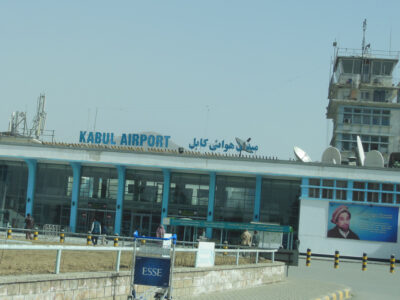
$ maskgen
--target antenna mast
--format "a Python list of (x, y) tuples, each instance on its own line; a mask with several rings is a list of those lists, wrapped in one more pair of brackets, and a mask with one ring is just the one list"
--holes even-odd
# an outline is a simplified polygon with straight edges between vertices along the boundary
[(37, 112), (35, 117), (33, 121), (32, 128), (31, 128), (29, 136), (33, 136), (33, 135), (38, 139), (43, 134), (44, 126), (45, 128), (46, 112), (44, 111), (45, 101), (45, 96), (44, 94), (40, 94), (37, 104)]
[(365, 34), (367, 25), (367, 21), (368, 20), (364, 19), (363, 24), (363, 33), (362, 48), (362, 57), (364, 54), (365, 49), (366, 51), (365, 46)]

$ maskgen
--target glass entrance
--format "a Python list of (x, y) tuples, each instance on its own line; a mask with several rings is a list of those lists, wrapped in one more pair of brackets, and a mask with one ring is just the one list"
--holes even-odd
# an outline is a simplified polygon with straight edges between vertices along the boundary
[(90, 231), (94, 216), (100, 222), (102, 226), (107, 226), (107, 232), (112, 235), (114, 233), (115, 211), (109, 210), (87, 209), (78, 209), (78, 213), (77, 232), (86, 232)]
[(150, 236), (154, 235), (154, 230), (152, 230), (154, 226), (152, 226), (153, 222), (153, 216), (150, 214), (138, 213), (128, 212), (124, 212), (123, 216), (122, 227), (122, 235), (131, 236), (136, 229), (139, 233), (139, 235)]

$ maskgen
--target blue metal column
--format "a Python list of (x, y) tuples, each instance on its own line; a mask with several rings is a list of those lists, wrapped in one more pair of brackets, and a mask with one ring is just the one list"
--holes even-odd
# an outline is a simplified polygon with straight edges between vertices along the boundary
[(27, 163), (28, 167), (28, 184), (27, 188), (26, 205), (26, 210), (25, 214), (27, 215), (28, 214), (32, 215), (33, 211), (34, 195), (35, 192), (36, 174), (37, 161), (33, 159), (26, 159), (25, 162)]
[(254, 221), (258, 222), (260, 219), (260, 211), (261, 197), (262, 181), (262, 177), (261, 175), (257, 175), (256, 178), (256, 182), (255, 199), (254, 206), (253, 221)]
[(309, 187), (308, 189), (309, 183), (309, 178), (302, 178), (301, 189), (301, 198), (305, 198), (308, 197)]
[(347, 194), (347, 199), (345, 200), (349, 201), (352, 201), (353, 199), (353, 181), (351, 180), (348, 181)]
[(163, 219), (167, 217), (168, 213), (168, 203), (169, 199), (170, 183), (170, 170), (168, 169), (163, 169), (164, 180), (163, 189), (162, 207), (161, 218), (161, 224), (163, 224)]
[[(214, 172), (210, 172), (209, 177), (210, 177), (209, 188), (208, 210), (207, 217), (207, 221), (213, 221), (214, 207), (215, 199), (216, 179), (216, 173)], [(210, 239), (212, 238), (212, 228), (207, 228), (206, 231), (206, 237)]]
[(114, 233), (118, 234), (122, 234), (120, 233), (122, 218), (123, 207), (125, 188), (125, 172), (126, 168), (123, 166), (117, 166), (118, 174), (118, 189), (116, 203), (116, 209), (114, 229)]
[(72, 232), (76, 232), (76, 228), (77, 212), (79, 196), (80, 185), (81, 177), (81, 165), (80, 163), (70, 162), (73, 172), (73, 179), (72, 192), (71, 201), (70, 222), (70, 231)]

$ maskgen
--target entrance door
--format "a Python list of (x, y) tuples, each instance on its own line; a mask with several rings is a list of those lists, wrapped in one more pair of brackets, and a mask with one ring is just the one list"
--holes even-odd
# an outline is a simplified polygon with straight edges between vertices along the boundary
[(107, 226), (108, 234), (113, 234), (114, 232), (115, 211), (109, 210), (86, 209), (78, 209), (78, 213), (77, 232), (87, 232), (91, 230), (92, 221), (94, 217), (103, 225)]
[(131, 216), (131, 223), (130, 234), (131, 236), (133, 232), (137, 230), (141, 236), (151, 236), (152, 234), (151, 230), (152, 220), (152, 215), (148, 214), (140, 214), (132, 213)]

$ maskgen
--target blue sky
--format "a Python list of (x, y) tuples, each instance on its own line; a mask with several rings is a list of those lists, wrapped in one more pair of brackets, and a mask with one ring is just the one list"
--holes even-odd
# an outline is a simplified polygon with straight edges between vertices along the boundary
[(306, 151), (313, 160), (319, 160), (331, 137), (332, 124), (325, 118), (330, 67), (333, 51), (332, 42), (336, 39), (340, 47), (360, 48), (362, 39), (362, 21), (367, 18), (366, 40), (373, 50), (400, 50), (400, 1), (185, 1), (0, 1), (0, 131), (6, 131), (12, 111), (27, 111), (29, 123), (33, 119), (39, 94), (46, 93), (46, 129), (55, 130), (57, 141), (79, 142), (79, 130), (93, 130), (97, 108), (96, 130), (119, 134), (152, 131), (171, 136), (172, 141), (186, 147), (197, 137), (232, 140), (237, 136), (243, 138), (251, 137), (253, 144), (259, 147), (258, 154), (286, 159), (293, 158), (293, 146), (298, 146)]

